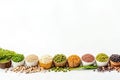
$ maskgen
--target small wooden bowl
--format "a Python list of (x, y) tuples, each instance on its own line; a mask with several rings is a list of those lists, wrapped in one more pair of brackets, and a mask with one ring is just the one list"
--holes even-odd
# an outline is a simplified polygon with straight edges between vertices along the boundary
[(54, 61), (53, 62), (56, 68), (57, 67), (65, 67), (66, 65), (67, 60), (64, 61), (59, 63), (58, 63)]
[(7, 68), (11, 67), (11, 60), (10, 60), (6, 62), (0, 62), (0, 68), (4, 69)]
[(110, 60), (110, 63), (112, 67), (120, 67), (120, 62), (114, 62)]

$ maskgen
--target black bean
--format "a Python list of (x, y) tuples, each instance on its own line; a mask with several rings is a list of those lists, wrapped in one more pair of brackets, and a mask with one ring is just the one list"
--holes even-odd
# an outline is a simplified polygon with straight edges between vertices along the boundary
[(112, 54), (110, 57), (110, 60), (116, 62), (120, 62), (120, 55), (116, 54)]

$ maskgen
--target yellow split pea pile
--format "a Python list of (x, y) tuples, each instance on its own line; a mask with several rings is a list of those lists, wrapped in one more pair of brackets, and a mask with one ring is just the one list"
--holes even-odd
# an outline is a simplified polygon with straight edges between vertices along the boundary
[(74, 54), (67, 57), (63, 54), (57, 54), (52, 57), (53, 56), (48, 55), (44, 55), (40, 57), (36, 56), (38, 55), (32, 54), (31, 54), (25, 57), (23, 54), (19, 54), (13, 51), (0, 48), (0, 68), (10, 70), (14, 72), (28, 73), (32, 73), (44, 71), (46, 72), (47, 71), (64, 72), (70, 71), (73, 70), (79, 70), (84, 69), (82, 70), (87, 69), (96, 70), (100, 72), (109, 71), (115, 70), (119, 72), (120, 70), (120, 55), (118, 54), (113, 54), (109, 57), (108, 55), (104, 53), (100, 53), (94, 57), (93, 55), (88, 53), (83, 55), (84, 56), (79, 57), (78, 55)]

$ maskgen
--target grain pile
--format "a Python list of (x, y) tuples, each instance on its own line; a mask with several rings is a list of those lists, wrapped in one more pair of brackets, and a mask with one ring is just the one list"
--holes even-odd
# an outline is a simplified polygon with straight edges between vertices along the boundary
[(30, 67), (38, 65), (38, 56), (34, 54), (30, 54), (32, 55), (28, 55), (25, 59), (25, 62), (28, 67)]
[(44, 68), (47, 69), (51, 68), (52, 66), (52, 56), (48, 55), (45, 55), (41, 57), (39, 61), (39, 65)]

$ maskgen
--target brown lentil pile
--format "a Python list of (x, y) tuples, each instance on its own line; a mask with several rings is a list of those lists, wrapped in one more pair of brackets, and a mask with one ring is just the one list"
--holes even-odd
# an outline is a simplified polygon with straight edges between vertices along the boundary
[(82, 60), (86, 62), (91, 62), (95, 60), (94, 56), (90, 54), (86, 54), (82, 56)]
[(18, 73), (17, 72), (29, 74), (27, 73), (34, 73), (39, 72), (45, 70), (41, 67), (37, 66), (30, 67), (24, 66), (20, 66), (12, 69), (10, 70), (14, 72)]

